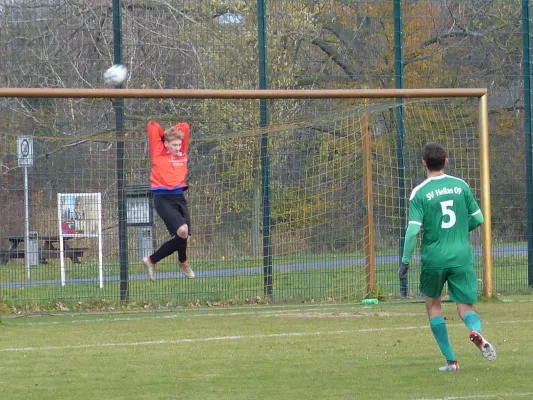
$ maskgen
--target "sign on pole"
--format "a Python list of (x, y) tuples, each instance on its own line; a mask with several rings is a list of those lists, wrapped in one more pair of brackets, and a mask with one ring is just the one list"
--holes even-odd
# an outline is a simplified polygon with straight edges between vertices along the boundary
[(20, 167), (32, 167), (33, 165), (34, 152), (33, 151), (33, 137), (17, 137), (18, 145), (17, 144), (18, 165)]
[(29, 194), (28, 171), (28, 167), (32, 167), (34, 155), (33, 148), (33, 137), (17, 137), (17, 146), (18, 166), (24, 168), (24, 188), (25, 210), (25, 233), (24, 237), (25, 257), (25, 265), (28, 279), (30, 279), (31, 269), (30, 271), (29, 236)]

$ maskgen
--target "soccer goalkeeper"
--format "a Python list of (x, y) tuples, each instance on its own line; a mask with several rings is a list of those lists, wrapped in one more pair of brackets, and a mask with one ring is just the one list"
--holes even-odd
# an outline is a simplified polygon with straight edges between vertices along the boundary
[(484, 222), (482, 213), (467, 183), (461, 179), (445, 174), (444, 169), (448, 162), (445, 150), (438, 143), (429, 143), (422, 148), (422, 161), (428, 179), (413, 189), (410, 198), (408, 227), (406, 232), (403, 254), (398, 272), (400, 280), (406, 278), (411, 257), (417, 243), (417, 236), (422, 226), (424, 227), (420, 252), (421, 258), (420, 291), (425, 295), (430, 327), (437, 343), (447, 362), (439, 371), (459, 371), (459, 365), (450, 342), (445, 321), (442, 315), (441, 294), (444, 284), (448, 283), (449, 295), (451, 300), (456, 303), (458, 314), (470, 330), (470, 339), (480, 350), (483, 356), (489, 360), (496, 360), (496, 352), (493, 346), (482, 336), (480, 316), (476, 313), (474, 305), (477, 301), (477, 280), (473, 265), (474, 261), (473, 253), (469, 241), (469, 232)]
[(154, 206), (158, 214), (164, 222), (172, 238), (166, 242), (155, 252), (151, 255), (142, 259), (150, 280), (155, 281), (154, 271), (156, 263), (177, 251), (179, 264), (182, 271), (187, 278), (194, 278), (195, 276), (187, 261), (187, 245), (190, 232), (190, 217), (187, 202), (183, 193), (189, 188), (185, 181), (188, 171), (188, 155), (187, 155), (190, 127), (188, 123), (179, 123), (165, 131), (156, 121), (148, 121), (147, 128), (149, 143), (149, 147), (152, 163), (150, 178), (152, 191), (155, 197)]

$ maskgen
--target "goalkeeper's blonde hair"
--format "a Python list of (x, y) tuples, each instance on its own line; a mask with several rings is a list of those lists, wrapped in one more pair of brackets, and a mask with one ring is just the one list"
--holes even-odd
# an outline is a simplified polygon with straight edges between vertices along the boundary
[(164, 136), (164, 140), (169, 142), (173, 140), (179, 139), (183, 140), (185, 135), (183, 131), (180, 130), (173, 126), (165, 131)]

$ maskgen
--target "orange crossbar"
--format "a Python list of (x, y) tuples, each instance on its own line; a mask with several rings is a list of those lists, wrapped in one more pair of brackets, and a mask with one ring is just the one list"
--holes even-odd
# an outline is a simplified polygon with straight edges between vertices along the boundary
[(183, 98), (206, 99), (267, 99), (330, 98), (424, 98), (481, 97), (487, 94), (487, 89), (481, 88), (402, 89), (328, 89), (306, 90), (246, 90), (172, 89), (93, 89), (71, 88), (0, 88), (0, 98), (14, 97), (31, 98)]

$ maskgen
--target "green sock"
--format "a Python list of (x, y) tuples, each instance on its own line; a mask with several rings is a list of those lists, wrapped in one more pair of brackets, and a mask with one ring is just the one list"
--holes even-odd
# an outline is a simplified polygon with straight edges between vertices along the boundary
[(437, 343), (442, 353), (448, 361), (455, 361), (456, 359), (450, 343), (448, 334), (446, 324), (442, 315), (435, 317), (430, 320), (430, 326)]
[(463, 318), (465, 324), (469, 329), (474, 330), (480, 333), (481, 333), (481, 321), (479, 315), (474, 311), (470, 311), (465, 314)]

